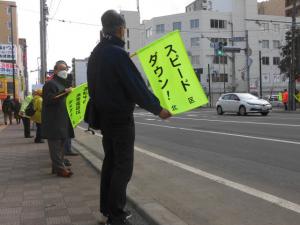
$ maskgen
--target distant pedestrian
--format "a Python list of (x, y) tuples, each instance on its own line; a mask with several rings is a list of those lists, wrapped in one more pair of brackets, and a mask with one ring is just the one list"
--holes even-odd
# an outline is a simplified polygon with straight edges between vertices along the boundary
[(66, 103), (66, 98), (67, 94), (71, 92), (73, 88), (68, 88), (67, 82), (66, 80), (68, 76), (68, 67), (65, 61), (58, 61), (54, 67), (54, 78), (46, 83), (43, 88), (43, 95), (42, 118), (42, 137), (48, 140), (48, 144), (51, 158), (52, 162), (52, 173), (55, 173), (59, 176), (65, 177), (69, 177), (73, 174), (72, 171), (67, 169), (64, 163), (64, 150), (65, 144), (68, 138), (74, 138), (74, 132), (67, 112)]
[(37, 143), (44, 143), (41, 136), (41, 125), (42, 121), (41, 117), (42, 109), (42, 101), (43, 103), (42, 95), (42, 91), (43, 90), (39, 89), (34, 92), (33, 103), (34, 114), (33, 115), (31, 118), (32, 121), (36, 123), (36, 128), (37, 126), (36, 132), (36, 136), (34, 142)]
[(288, 97), (288, 92), (286, 88), (282, 94), (282, 103), (283, 101), (285, 111), (289, 110), (288, 109), (288, 99), (289, 95)]
[(21, 118), (19, 114), (20, 112), (21, 105), (18, 99), (15, 99), (14, 104), (14, 116), (16, 120), (17, 124), (21, 124), (20, 123)]
[(8, 95), (4, 101), (3, 102), (2, 106), (2, 110), (4, 114), (4, 122), (6, 126), (7, 124), (7, 119), (9, 119), (9, 123), (11, 126), (12, 122), (12, 118), (14, 109), (14, 104), (12, 100), (9, 95)]
[(171, 116), (170, 112), (162, 108), (159, 101), (148, 89), (141, 75), (127, 53), (124, 49), (125, 20), (123, 16), (113, 10), (109, 10), (103, 14), (101, 19), (103, 28), (103, 37), (99, 44), (95, 47), (89, 59), (87, 76), (89, 93), (91, 98), (90, 103), (94, 106), (98, 121), (100, 121), (100, 128), (103, 135), (102, 140), (105, 156), (102, 167), (101, 180), (100, 209), (103, 216), (100, 222), (104, 222), (106, 217), (108, 217), (107, 225), (121, 225), (130, 224), (127, 219), (131, 216), (131, 212), (125, 211), (127, 186), (132, 176), (133, 168), (135, 129), (133, 113), (136, 104), (156, 115), (159, 115), (163, 120)]
[(28, 106), (31, 102), (33, 100), (33, 96), (32, 95), (28, 95), (22, 102), (19, 115), (20, 115), (23, 123), (24, 131), (24, 137), (27, 138), (31, 138), (34, 136), (31, 136), (30, 131), (30, 116), (26, 115), (26, 110)]

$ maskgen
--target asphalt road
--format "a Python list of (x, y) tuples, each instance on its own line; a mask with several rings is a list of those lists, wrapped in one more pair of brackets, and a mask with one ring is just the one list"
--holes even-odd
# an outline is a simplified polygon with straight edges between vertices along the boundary
[[(234, 182), (238, 185), (244, 185), (241, 189), (225, 185), (217, 191), (199, 193), (204, 194), (216, 192), (216, 197), (221, 193), (232, 197), (227, 198), (216, 200), (215, 208), (222, 207), (216, 211), (222, 214), (230, 208), (230, 212), (227, 216), (236, 217), (225, 222), (226, 215), (222, 215), (223, 221), (216, 221), (209, 216), (217, 216), (217, 213), (200, 217), (194, 216), (202, 212), (197, 208), (203, 204), (200, 198), (198, 205), (193, 202), (185, 202), (196, 200), (195, 195), (201, 188), (201, 183), (194, 185), (195, 180), (204, 178), (208, 180), (212, 180), (201, 174), (189, 174), (190, 180), (185, 177), (186, 187), (185, 198), (181, 198), (183, 202), (177, 213), (183, 217), (191, 224), (263, 224), (300, 224), (300, 114), (272, 113), (266, 117), (258, 115), (238, 116), (234, 114), (218, 116), (214, 110), (198, 110), (174, 117), (166, 121), (160, 119), (142, 110), (137, 110), (135, 114), (136, 128), (136, 146), (179, 163), (208, 173), (219, 177), (229, 182)], [(172, 208), (172, 203), (160, 193), (160, 201)], [(274, 205), (272, 201), (281, 201), (285, 204)], [(250, 187), (256, 190), (248, 192)], [(235, 203), (235, 198), (242, 200)], [(186, 213), (193, 214), (187, 218)], [(294, 204), (292, 208), (288, 206)], [(185, 211), (186, 207), (190, 209)]]
[(134, 179), (130, 181), (146, 195), (150, 196), (185, 222), (190, 225), (300, 225), (300, 114), (280, 113), (271, 113), (266, 117), (258, 115), (240, 116), (234, 114), (218, 116), (214, 110), (203, 109), (176, 116), (164, 121), (141, 109), (137, 109), (135, 113), (136, 131), (136, 158)]

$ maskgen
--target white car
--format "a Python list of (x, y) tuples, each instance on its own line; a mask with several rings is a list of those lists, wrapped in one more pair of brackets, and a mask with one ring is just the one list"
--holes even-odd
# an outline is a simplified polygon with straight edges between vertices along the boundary
[(251, 94), (247, 93), (229, 93), (227, 94), (223, 94), (218, 100), (216, 104), (217, 114), (221, 115), (226, 112), (235, 112), (239, 114), (240, 115), (247, 115), (247, 113), (260, 113), (264, 116), (268, 115), (268, 114), (272, 108), (271, 104), (267, 101), (263, 99), (261, 99)]

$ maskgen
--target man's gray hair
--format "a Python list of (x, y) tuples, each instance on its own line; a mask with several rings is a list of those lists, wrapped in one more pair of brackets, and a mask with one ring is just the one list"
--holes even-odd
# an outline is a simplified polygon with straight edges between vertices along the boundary
[(123, 16), (114, 10), (108, 10), (102, 15), (101, 20), (103, 28), (103, 31), (105, 35), (110, 35), (115, 34), (118, 28), (123, 26), (124, 27), (126, 26), (126, 22), (125, 21), (124, 16)]

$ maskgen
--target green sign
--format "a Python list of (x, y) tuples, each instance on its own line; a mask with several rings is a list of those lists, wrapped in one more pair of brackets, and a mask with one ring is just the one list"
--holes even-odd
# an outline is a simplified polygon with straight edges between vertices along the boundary
[(199, 107), (208, 103), (208, 100), (199, 81), (191, 64), (181, 37), (179, 31), (174, 31), (152, 43), (137, 51), (137, 54), (141, 63), (145, 73), (155, 94), (158, 98), (162, 106), (170, 111), (173, 115), (185, 112)]
[(84, 83), (73, 89), (71, 93), (69, 93), (66, 99), (66, 103), (67, 109), (73, 128), (77, 126), (84, 118), (84, 116), (87, 104), (89, 99), (87, 83)]

